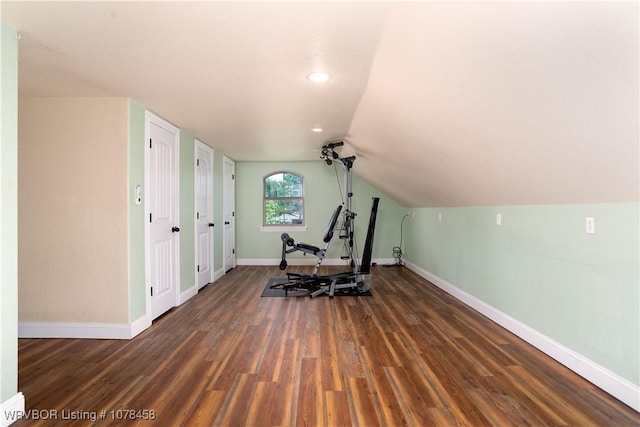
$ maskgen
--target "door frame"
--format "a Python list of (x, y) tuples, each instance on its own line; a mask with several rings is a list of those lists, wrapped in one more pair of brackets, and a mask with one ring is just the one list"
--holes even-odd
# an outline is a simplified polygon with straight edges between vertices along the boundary
[[(235, 161), (223, 155), (223, 217), (223, 222), (226, 221), (227, 205), (228, 195), (231, 196), (231, 238), (231, 244), (232, 248), (227, 248), (226, 241), (226, 228), (223, 223), (223, 256), (222, 261), (225, 274), (229, 270), (235, 268), (236, 264), (235, 243)], [(232, 169), (232, 177), (229, 183), (225, 169), (227, 163), (231, 165)], [(231, 265), (230, 267), (225, 263), (229, 250), (231, 250)]]
[[(151, 252), (150, 254), (151, 242), (150, 223), (148, 219), (150, 215), (150, 204), (149, 202), (151, 177), (150, 174), (150, 147), (149, 143), (150, 139), (152, 123), (174, 133), (175, 151), (174, 165), (176, 173), (175, 192), (175, 199), (173, 205), (173, 214), (177, 224), (180, 224), (180, 161), (179, 157), (180, 153), (180, 129), (167, 121), (148, 110), (145, 110), (145, 137), (144, 142), (145, 146), (144, 155), (144, 194), (145, 226), (144, 230), (145, 236), (145, 303), (146, 315), (149, 319), (149, 323), (153, 322), (151, 302)], [(175, 284), (174, 307), (178, 305), (180, 300), (180, 234), (176, 233), (174, 268)]]
[[(211, 221), (215, 222), (215, 173), (215, 150), (198, 139), (194, 139), (195, 144), (194, 155), (194, 184), (194, 237), (195, 255), (194, 266), (196, 281), (196, 286), (198, 290), (202, 288), (199, 284), (198, 279), (199, 252), (198, 219), (195, 214), (198, 212), (197, 199), (198, 178), (197, 171), (198, 150), (201, 148), (208, 152), (211, 160), (211, 189), (210, 193), (211, 199)], [(215, 279), (215, 226), (211, 229), (210, 245), (211, 243), (210, 258), (210, 277), (208, 283), (212, 283)]]

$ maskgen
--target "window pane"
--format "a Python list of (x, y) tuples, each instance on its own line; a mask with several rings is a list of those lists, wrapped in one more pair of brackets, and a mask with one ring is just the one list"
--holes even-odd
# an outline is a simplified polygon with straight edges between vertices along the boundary
[(270, 225), (280, 225), (303, 224), (303, 217), (302, 200), (298, 199), (293, 199), (289, 200), (285, 199), (270, 199), (265, 201), (265, 224)]
[(277, 173), (265, 178), (265, 197), (302, 197), (302, 178), (294, 174), (286, 173)]
[(265, 197), (280, 197), (284, 196), (284, 173), (278, 173), (270, 176), (265, 179)]
[(285, 186), (284, 191), (284, 197), (302, 197), (302, 178), (296, 175), (292, 174), (284, 173), (284, 182)]

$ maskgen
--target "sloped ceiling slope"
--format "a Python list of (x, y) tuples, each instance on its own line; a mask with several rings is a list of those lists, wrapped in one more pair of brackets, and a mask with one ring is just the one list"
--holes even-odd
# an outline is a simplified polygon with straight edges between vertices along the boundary
[(370, 72), (368, 86), (351, 123), (348, 139), (359, 158), (354, 168), (359, 174), (409, 207), (541, 204), (637, 201), (639, 196), (639, 56), (638, 3), (535, 2), (455, 3), (409, 3), (392, 9)]
[[(329, 139), (346, 139), (345, 153), (356, 152), (355, 172), (408, 207), (638, 201), (639, 187), (639, 65), (638, 2), (343, 2), (133, 1), (73, 2), (1, 1), (0, 18), (19, 31), (19, 96), (128, 96), (237, 161), (297, 161), (319, 159), (317, 149)], [(305, 80), (309, 71), (330, 71), (334, 79), (321, 87)], [(316, 125), (326, 130), (319, 135), (309, 131)]]

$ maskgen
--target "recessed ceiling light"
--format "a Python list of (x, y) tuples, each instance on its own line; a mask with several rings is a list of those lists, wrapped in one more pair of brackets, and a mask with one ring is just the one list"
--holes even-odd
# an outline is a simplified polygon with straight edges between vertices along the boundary
[(317, 83), (324, 83), (330, 80), (331, 79), (331, 75), (325, 72), (314, 72), (307, 75), (307, 79), (312, 82)]
[(314, 132), (319, 133), (323, 131), (323, 128), (317, 127), (315, 127), (310, 129), (312, 130), (310, 131)]

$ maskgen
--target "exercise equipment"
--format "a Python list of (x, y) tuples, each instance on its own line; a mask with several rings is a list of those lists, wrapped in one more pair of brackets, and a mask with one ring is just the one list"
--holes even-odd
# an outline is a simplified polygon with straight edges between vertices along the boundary
[(341, 273), (329, 275), (318, 275), (317, 273), (333, 235), (333, 231), (342, 206), (340, 205), (334, 210), (323, 236), (324, 247), (315, 246), (305, 243), (296, 243), (286, 232), (281, 235), (282, 245), (282, 260), (279, 268), (283, 270), (287, 268), (286, 255), (296, 251), (301, 251), (306, 254), (312, 254), (318, 258), (315, 268), (311, 274), (287, 272), (287, 282), (274, 285), (270, 288), (284, 289), (286, 293), (291, 290), (308, 290), (310, 298), (325, 294), (332, 298), (337, 290), (349, 290), (353, 292), (365, 292), (370, 289), (372, 252), (379, 198), (373, 196), (367, 235), (363, 252), (362, 262), (357, 269)]
[[(318, 258), (316, 265), (313, 271), (314, 276), (316, 274), (325, 255), (330, 242), (333, 236), (335, 227), (343, 205), (338, 205), (334, 211), (324, 232), (322, 240), (325, 244), (323, 248), (322, 248), (305, 243), (297, 243), (286, 233), (281, 234), (282, 246), (282, 258), (279, 266), (280, 270), (285, 270), (287, 267), (286, 255), (297, 251), (301, 251), (305, 254), (312, 254)], [(291, 247), (291, 249), (287, 249), (287, 247)]]
[[(284, 271), (287, 267), (286, 255), (299, 251), (306, 255), (310, 254), (318, 258), (312, 274), (287, 272), (287, 282), (273, 285), (272, 288), (285, 289), (285, 294), (290, 290), (307, 290), (310, 297), (326, 294), (333, 298), (336, 290), (356, 292), (364, 292), (370, 290), (371, 268), (371, 258), (379, 198), (373, 197), (368, 229), (361, 263), (359, 263), (354, 247), (354, 221), (356, 214), (351, 209), (352, 188), (351, 171), (356, 156), (342, 157), (335, 149), (344, 145), (342, 141), (325, 144), (321, 151), (321, 157), (328, 166), (337, 163), (342, 165), (345, 177), (344, 182), (343, 204), (336, 207), (331, 216), (322, 237), (323, 247), (297, 242), (287, 233), (281, 234), (282, 246), (282, 256), (279, 268)], [(348, 262), (351, 271), (329, 275), (318, 275), (319, 268), (326, 254), (327, 249), (333, 237), (335, 230), (339, 230), (339, 238), (344, 241), (344, 248), (341, 258)], [(342, 213), (342, 222), (338, 228), (338, 219)]]
[(344, 192), (341, 188), (340, 190), (344, 207), (342, 224), (339, 237), (344, 241), (341, 259), (348, 261), (351, 267), (354, 272), (358, 270), (358, 260), (354, 250), (354, 221), (357, 214), (351, 210), (351, 200), (353, 196), (352, 187), (352, 168), (356, 158), (355, 156), (343, 157), (335, 150), (345, 145), (343, 141), (338, 141), (326, 144), (322, 147), (320, 158), (324, 160), (327, 165), (339, 164), (342, 166), (344, 174)]

